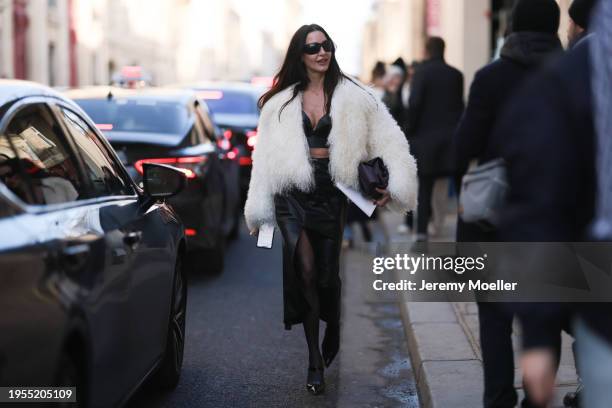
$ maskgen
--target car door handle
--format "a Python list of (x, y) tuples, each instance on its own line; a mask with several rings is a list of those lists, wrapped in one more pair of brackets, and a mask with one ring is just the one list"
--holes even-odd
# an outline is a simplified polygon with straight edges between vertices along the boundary
[(123, 238), (124, 243), (129, 246), (131, 247), (139, 243), (142, 237), (142, 232), (140, 231), (131, 231), (133, 232), (126, 233)]

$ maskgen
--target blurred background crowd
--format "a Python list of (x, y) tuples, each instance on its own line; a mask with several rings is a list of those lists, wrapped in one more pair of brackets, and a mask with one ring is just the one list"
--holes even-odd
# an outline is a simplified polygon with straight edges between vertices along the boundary
[[(409, 213), (397, 232), (412, 232), (416, 241), (426, 241), (442, 232), (449, 203), (461, 203), (452, 215), (456, 222), (455, 238), (459, 242), (506, 241), (511, 242), (550, 242), (609, 241), (611, 237), (610, 158), (611, 105), (612, 1), (575, 0), (566, 11), (553, 0), (519, 0), (499, 26), (499, 41), (491, 41), (493, 60), (471, 73), (468, 64), (454, 64), (448, 48), (456, 39), (431, 34), (424, 42), (424, 56), (409, 63), (399, 58), (387, 65), (383, 61), (375, 63), (370, 81), (406, 135), (419, 168), (419, 200), (415, 218)], [(514, 407), (519, 401), (514, 384), (514, 365), (512, 340), (513, 320), (518, 317), (523, 326), (521, 365), (526, 394), (520, 404), (524, 407), (546, 407), (551, 399), (560, 358), (561, 332), (566, 331), (575, 337), (577, 369), (585, 387), (565, 396), (565, 406), (605, 407), (609, 404), (611, 379), (607, 365), (612, 354), (611, 309), (608, 303), (573, 304), (560, 303), (505, 304), (478, 302), (478, 312), (484, 375), (483, 406), (488, 407)], [(508, 183), (507, 194), (497, 208), (492, 200), (481, 204), (500, 217), (495, 220), (484, 212), (480, 219), (468, 219), (462, 195), (471, 194), (465, 182), (468, 176), (491, 179), (489, 186)], [(464, 50), (471, 63), (477, 62), (478, 44), (469, 43)], [(490, 198), (484, 188), (472, 203)], [(435, 184), (445, 183), (435, 197)], [(464, 87), (468, 84), (470, 90), (464, 100)], [(561, 23), (565, 17), (570, 22), (562, 29)]]

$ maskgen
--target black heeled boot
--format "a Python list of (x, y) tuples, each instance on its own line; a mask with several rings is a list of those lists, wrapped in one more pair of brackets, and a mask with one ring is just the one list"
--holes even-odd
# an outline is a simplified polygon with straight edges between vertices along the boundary
[(337, 354), (339, 350), (339, 344), (340, 328), (339, 323), (331, 324), (328, 323), (326, 327), (324, 338), (322, 344), (322, 356), (326, 367), (329, 367), (332, 362)]
[(308, 369), (307, 382), (306, 387), (309, 392), (314, 395), (318, 395), (323, 393), (325, 389), (324, 371), (324, 367), (309, 367)]

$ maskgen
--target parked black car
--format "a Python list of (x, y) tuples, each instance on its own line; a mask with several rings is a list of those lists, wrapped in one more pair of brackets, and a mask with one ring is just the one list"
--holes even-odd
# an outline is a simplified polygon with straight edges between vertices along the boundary
[(110, 142), (134, 179), (140, 181), (144, 163), (158, 163), (169, 164), (184, 169), (189, 180), (187, 188), (169, 201), (179, 214), (186, 228), (188, 250), (197, 250), (205, 255), (204, 259), (209, 269), (220, 271), (223, 265), (226, 237), (237, 237), (241, 219), (239, 166), (236, 160), (226, 156), (217, 145), (217, 136), (206, 106), (199, 101), (193, 91), (177, 89), (152, 88), (133, 90), (103, 87), (69, 91), (68, 95), (87, 112)]
[(123, 405), (147, 378), (164, 387), (176, 387), (181, 371), (184, 346), (187, 286), (183, 263), (186, 245), (183, 226), (174, 210), (165, 203), (163, 199), (179, 192), (186, 182), (183, 172), (169, 166), (149, 164), (144, 166), (144, 189), (137, 186), (131, 179), (110, 146), (84, 112), (74, 103), (47, 87), (24, 81), (0, 81), (0, 386), (76, 386), (80, 407), (113, 407)]
[(259, 97), (265, 92), (266, 88), (240, 82), (202, 82), (185, 86), (196, 91), (199, 99), (207, 104), (213, 117), (214, 122), (220, 127), (224, 137), (224, 148), (232, 151), (234, 156), (238, 158), (241, 168), (241, 184), (242, 202), (244, 203), (249, 184), (252, 165), (251, 155), (257, 141), (257, 127), (259, 116), (259, 111), (257, 104)]

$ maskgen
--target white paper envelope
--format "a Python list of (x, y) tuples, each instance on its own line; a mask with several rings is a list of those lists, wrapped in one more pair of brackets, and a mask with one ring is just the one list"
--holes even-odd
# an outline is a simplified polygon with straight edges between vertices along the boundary
[(258, 235), (257, 247), (266, 248), (270, 249), (272, 246), (274, 231), (274, 225), (265, 224), (260, 227)]
[(372, 200), (366, 197), (359, 191), (344, 185), (340, 183), (336, 183), (336, 186), (361, 210), (369, 217), (371, 217), (376, 207)]

